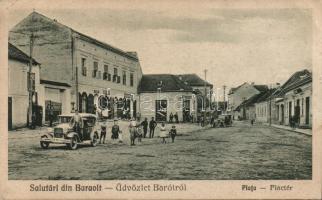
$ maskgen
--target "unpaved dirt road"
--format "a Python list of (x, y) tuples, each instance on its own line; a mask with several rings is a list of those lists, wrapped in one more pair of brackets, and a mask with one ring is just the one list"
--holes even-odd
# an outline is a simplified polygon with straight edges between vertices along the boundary
[(40, 148), (38, 135), (26, 134), (21, 135), (17, 133), (9, 135), (9, 179), (14, 180), (26, 179), (30, 180), (39, 179), (89, 180), (140, 179), (148, 180), (161, 179), (186, 179), (209, 180), (276, 179), (311, 179), (312, 174), (311, 137), (293, 132), (258, 125), (251, 127), (247, 123), (237, 122), (233, 127), (212, 129), (205, 129), (195, 128), (194, 132), (187, 133), (194, 128), (182, 128), (183, 135), (177, 137), (175, 143), (161, 144), (161, 138), (143, 139), (142, 143), (131, 147), (124, 133), (124, 143), (111, 142), (109, 134), (107, 144), (101, 144), (94, 148), (84, 144), (76, 151), (69, 150), (63, 145), (52, 145), (46, 150)]

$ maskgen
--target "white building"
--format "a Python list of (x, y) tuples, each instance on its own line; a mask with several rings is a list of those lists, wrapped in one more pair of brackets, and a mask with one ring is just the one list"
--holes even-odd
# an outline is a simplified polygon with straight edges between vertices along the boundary
[[(8, 65), (8, 128), (13, 129), (26, 126), (28, 121), (29, 94), (28, 89), (28, 84), (29, 62), (30, 60), (28, 55), (13, 45), (9, 43), (8, 50), (8, 56), (9, 60)], [(33, 79), (33, 83), (31, 87), (33, 90), (33, 104), (37, 105), (39, 101), (39, 96), (42, 96), (41, 93), (40, 79), (39, 76), (40, 65), (37, 61), (33, 60), (32, 72), (31, 76)]]
[(292, 75), (281, 87), (280, 94), (276, 97), (280, 99), (276, 103), (276, 110), (277, 112), (275, 121), (279, 124), (285, 125), (289, 125), (291, 117), (293, 117), (296, 123), (301, 127), (308, 127), (308, 128), (312, 127), (312, 76), (311, 72), (305, 69), (297, 72)]
[(230, 92), (228, 94), (228, 102), (229, 102), (228, 106), (228, 110), (230, 110), (234, 116), (234, 119), (246, 119), (246, 114), (245, 109), (241, 112), (240, 106), (242, 103), (254, 96), (263, 92), (266, 92), (268, 88), (266, 85), (257, 85), (253, 83), (250, 84), (246, 82), (241, 85), (235, 88), (231, 88)]
[(177, 114), (180, 122), (184, 121), (188, 121), (190, 115), (192, 114), (196, 120), (197, 111), (197, 100), (192, 88), (187, 84), (178, 78), (178, 76), (169, 74), (152, 74), (150, 75), (143, 75), (142, 79), (139, 86), (139, 95), (140, 103), (139, 107), (141, 114), (141, 119), (148, 118), (149, 120), (153, 117), (158, 121), (169, 121), (170, 114)]

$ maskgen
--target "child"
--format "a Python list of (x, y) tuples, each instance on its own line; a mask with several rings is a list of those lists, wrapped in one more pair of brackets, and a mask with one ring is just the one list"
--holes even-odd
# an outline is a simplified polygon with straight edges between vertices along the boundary
[(166, 129), (165, 124), (164, 122), (161, 123), (160, 132), (160, 136), (162, 139), (162, 143), (165, 144), (166, 143), (166, 139), (168, 136)]
[(113, 140), (118, 139), (120, 131), (119, 125), (117, 123), (118, 120), (116, 118), (114, 121), (114, 124), (112, 128), (112, 136), (111, 137)]
[(170, 134), (172, 141), (173, 144), (177, 133), (175, 125), (174, 127), (173, 125), (171, 131), (170, 129)]
[(140, 124), (137, 128), (137, 133), (138, 137), (137, 135), (138, 139), (138, 143), (141, 143), (142, 141), (143, 134), (141, 125)]

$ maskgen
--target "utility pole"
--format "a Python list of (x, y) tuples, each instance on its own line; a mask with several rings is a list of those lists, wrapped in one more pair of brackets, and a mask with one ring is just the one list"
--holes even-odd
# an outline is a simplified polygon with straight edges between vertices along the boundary
[(29, 95), (28, 116), (28, 126), (31, 127), (32, 123), (32, 114), (33, 110), (32, 107), (33, 101), (32, 103), (33, 92), (33, 88), (32, 84), (33, 84), (31, 73), (32, 75), (33, 58), (32, 59), (33, 53), (34, 40), (34, 36), (33, 31), (30, 36), (29, 44), (30, 50), (29, 68), (27, 77), (28, 79), (28, 91)]
[(224, 102), (223, 103), (224, 109), (224, 113), (226, 113), (226, 100), (225, 95), (226, 85), (223, 85), (223, 98)]
[(79, 106), (79, 95), (78, 80), (78, 68), (77, 65), (75, 71), (76, 75), (75, 79), (76, 85), (76, 89), (75, 87), (76, 91), (76, 96), (75, 94), (76, 98), (76, 106), (75, 110), (78, 110), (80, 113)]
[(272, 107), (271, 102), (271, 93), (272, 87), (270, 84), (269, 91), (269, 125), (271, 126), (272, 121), (271, 120), (271, 113), (272, 115), (271, 111)]
[(205, 69), (204, 72), (205, 79), (204, 82), (204, 124), (205, 126), (206, 118), (206, 96), (207, 98), (206, 92), (207, 94), (206, 81), (207, 69)]

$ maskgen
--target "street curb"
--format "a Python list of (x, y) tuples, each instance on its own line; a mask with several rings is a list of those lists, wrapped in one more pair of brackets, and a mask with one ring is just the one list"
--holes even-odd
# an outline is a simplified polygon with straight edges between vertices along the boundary
[[(310, 134), (303, 132), (295, 130), (282, 128), (283, 127), (269, 126), (277, 129), (278, 129), (290, 131), (302, 134), (309, 136), (312, 136), (312, 134)], [(267, 124), (266, 126), (268, 126)]]

